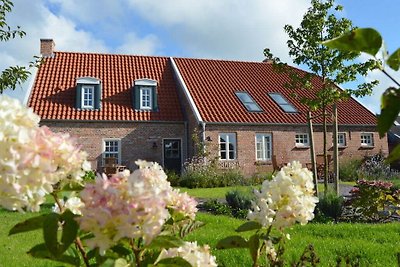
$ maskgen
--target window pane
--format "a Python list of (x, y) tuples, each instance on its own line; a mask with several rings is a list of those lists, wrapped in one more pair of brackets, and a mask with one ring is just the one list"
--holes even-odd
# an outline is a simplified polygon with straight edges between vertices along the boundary
[(234, 152), (229, 152), (229, 159), (235, 159), (235, 157)]
[(290, 113), (297, 112), (297, 111), (282, 95), (278, 93), (269, 93), (269, 95), (284, 111)]
[(237, 95), (239, 99), (249, 112), (250, 111), (262, 111), (261, 109), (250, 96), (247, 92), (236, 92), (236, 96)]
[(226, 152), (222, 152), (221, 150), (221, 159), (226, 159)]
[(221, 151), (225, 151), (226, 149), (226, 144), (225, 143), (221, 143), (220, 145), (220, 149)]

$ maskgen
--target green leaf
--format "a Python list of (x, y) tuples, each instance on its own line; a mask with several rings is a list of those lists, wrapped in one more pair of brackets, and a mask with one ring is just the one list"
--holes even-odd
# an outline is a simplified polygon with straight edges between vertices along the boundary
[(162, 267), (192, 267), (192, 266), (189, 262), (184, 259), (180, 257), (175, 257), (173, 258), (169, 258), (163, 259), (156, 264), (155, 266)]
[(67, 209), (61, 216), (60, 219), (63, 221), (62, 226), (63, 224), (62, 230), (61, 245), (59, 249), (58, 253), (62, 254), (75, 240), (77, 236), (79, 227), (77, 222), (75, 220), (76, 215), (71, 212), (71, 211)]
[(351, 51), (364, 52), (369, 54), (375, 56), (381, 47), (382, 45), (382, 38), (378, 31), (374, 29), (370, 28), (359, 28), (331, 40), (326, 41), (321, 43), (330, 48), (346, 51)]
[(177, 237), (173, 236), (157, 236), (149, 245), (148, 247), (151, 248), (164, 248), (166, 249), (175, 247), (179, 247), (183, 245), (184, 243), (184, 241)]
[(26, 232), (39, 229), (43, 227), (43, 222), (47, 215), (46, 213), (46, 215), (42, 215), (31, 218), (17, 224), (9, 231), (9, 235), (11, 235), (19, 233)]
[(49, 259), (51, 260), (69, 264), (73, 265), (78, 266), (80, 265), (80, 261), (79, 257), (77, 257), (66, 255), (61, 255), (57, 258), (53, 256), (47, 248), (47, 244), (42, 243), (42, 244), (37, 245), (27, 252), (30, 255), (35, 258), (44, 259)]
[(392, 151), (389, 155), (386, 160), (387, 163), (390, 163), (398, 159), (400, 159), (400, 145), (397, 145)]
[(383, 94), (381, 98), (381, 113), (378, 117), (378, 132), (382, 138), (386, 132), (391, 128), (394, 122), (398, 116), (400, 111), (400, 89), (395, 88), (391, 87), (386, 90)]
[(251, 236), (248, 242), (251, 256), (253, 260), (254, 263), (256, 263), (258, 259), (259, 255), (259, 246), (260, 248), (259, 236), (256, 234)]
[(234, 231), (239, 232), (243, 232), (248, 231), (261, 229), (262, 227), (263, 226), (259, 223), (254, 221), (248, 221), (240, 226)]
[(62, 189), (60, 190), (63, 191), (79, 191), (83, 190), (84, 186), (78, 183), (70, 183), (65, 185), (64, 185)]
[(57, 239), (57, 235), (59, 224), (58, 225), (60, 215), (55, 213), (52, 213), (47, 215), (44, 221), (43, 233), (46, 246), (50, 253), (56, 257), (60, 255), (58, 252), (59, 250)]
[(400, 66), (400, 48), (395, 51), (395, 52), (390, 55), (387, 61), (386, 61), (389, 66), (393, 69), (397, 71), (399, 70)]
[(243, 237), (239, 236), (230, 236), (218, 241), (217, 245), (216, 246), (217, 249), (221, 249), (240, 248), (245, 248), (249, 247), (248, 243)]
[(126, 247), (121, 244), (119, 244), (111, 248), (111, 250), (119, 255), (123, 256), (127, 256), (133, 253), (132, 252), (132, 251)]

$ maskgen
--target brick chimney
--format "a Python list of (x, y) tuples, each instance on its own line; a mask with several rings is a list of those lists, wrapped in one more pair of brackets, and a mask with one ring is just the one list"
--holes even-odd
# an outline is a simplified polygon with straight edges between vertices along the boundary
[(43, 58), (44, 57), (52, 57), (54, 56), (54, 52), (55, 44), (53, 40), (54, 39), (40, 39), (40, 52)]

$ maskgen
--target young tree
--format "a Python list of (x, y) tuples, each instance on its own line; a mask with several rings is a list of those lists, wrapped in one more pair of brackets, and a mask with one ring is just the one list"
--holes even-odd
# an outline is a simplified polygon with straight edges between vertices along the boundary
[[(285, 25), (284, 28), (289, 37), (287, 43), (289, 50), (289, 54), (292, 58), (295, 64), (306, 67), (310, 72), (306, 73), (296, 71), (291, 68), (286, 68), (284, 63), (280, 63), (278, 58), (274, 58), (269, 49), (265, 49), (264, 53), (267, 58), (274, 60), (282, 71), (289, 72), (291, 80), (286, 86), (290, 88), (302, 88), (315, 92), (315, 97), (309, 98), (302, 96), (298, 96), (302, 103), (306, 104), (312, 112), (319, 111), (322, 117), (323, 125), (324, 178), (324, 184), (325, 192), (327, 191), (328, 175), (327, 142), (327, 122), (328, 112), (334, 104), (352, 95), (359, 96), (370, 94), (377, 81), (359, 84), (357, 89), (353, 90), (348, 89), (342, 90), (336, 86), (341, 84), (356, 80), (359, 75), (366, 76), (369, 71), (377, 67), (377, 63), (374, 59), (363, 63), (354, 62), (361, 53), (350, 51), (342, 51), (330, 49), (323, 45), (322, 42), (336, 37), (353, 29), (351, 21), (345, 18), (341, 18), (337, 15), (343, 8), (339, 5), (335, 5), (334, 0), (311, 0), (311, 6), (305, 14), (301, 23), (297, 29), (290, 25)], [(322, 88), (315, 88), (310, 80), (318, 78), (322, 80)]]
[[(30, 74), (28, 68), (21, 66), (10, 66), (2, 71), (0, 77), (0, 95), (4, 90), (9, 89), (15, 90), (17, 85), (20, 85), (27, 80)], [(6, 22), (6, 15), (12, 11), (13, 3), (9, 0), (0, 0), (0, 42), (6, 42), (17, 37), (23, 38), (26, 34), (25, 32), (21, 30), (19, 26), (16, 27), (16, 29), (12, 29)], [(29, 67), (37, 66), (40, 62), (36, 56), (36, 61), (30, 63)]]

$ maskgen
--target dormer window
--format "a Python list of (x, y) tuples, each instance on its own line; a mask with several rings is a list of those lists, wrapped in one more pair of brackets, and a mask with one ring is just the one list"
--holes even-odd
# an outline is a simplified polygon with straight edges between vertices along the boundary
[(287, 113), (296, 113), (298, 112), (296, 108), (292, 105), (279, 93), (269, 93), (269, 96), (273, 99), (275, 103), (279, 105), (281, 109)]
[(144, 86), (140, 88), (140, 109), (152, 109), (152, 88), (150, 87), (144, 87)]
[(245, 106), (248, 111), (253, 112), (258, 112), (263, 111), (248, 93), (243, 91), (241, 92), (237, 92), (235, 93), (236, 95), (244, 106)]
[(101, 107), (101, 83), (100, 79), (95, 78), (91, 77), (83, 77), (77, 78), (76, 93), (76, 108), (80, 110), (99, 110)]
[(83, 85), (81, 90), (82, 94), (82, 108), (88, 108), (93, 109), (94, 107), (94, 86), (91, 86)]
[(132, 92), (132, 98), (133, 106), (135, 110), (148, 111), (158, 111), (157, 90), (157, 81), (149, 79), (143, 78), (145, 79), (139, 79), (134, 81), (134, 84)]

